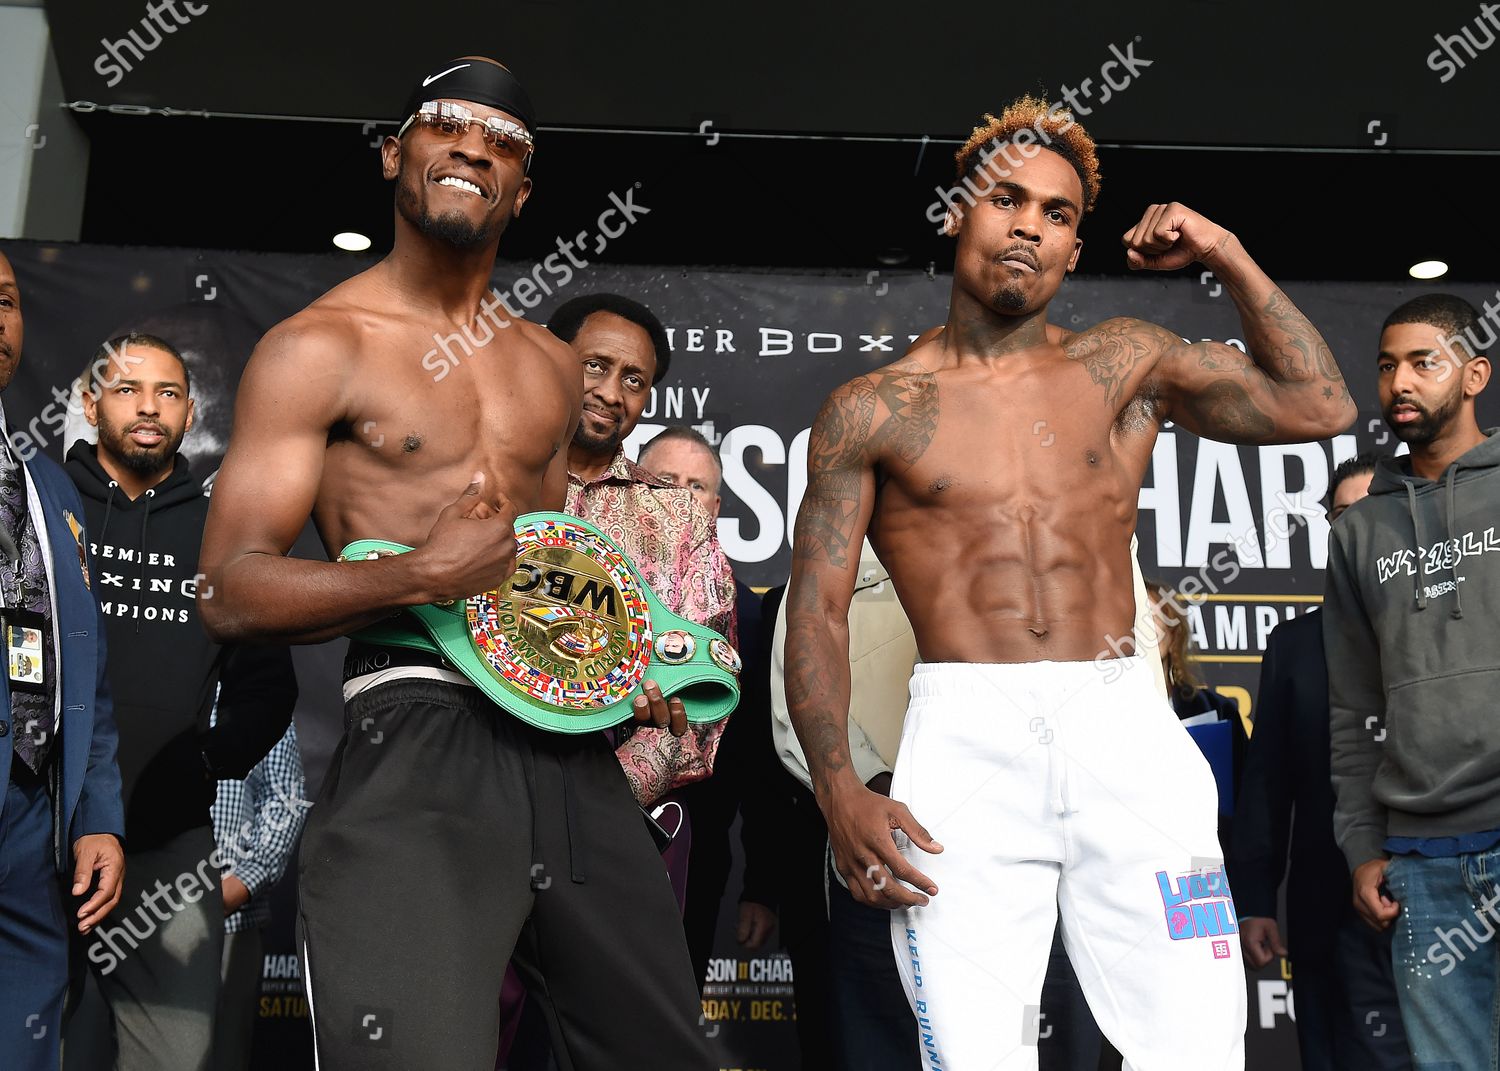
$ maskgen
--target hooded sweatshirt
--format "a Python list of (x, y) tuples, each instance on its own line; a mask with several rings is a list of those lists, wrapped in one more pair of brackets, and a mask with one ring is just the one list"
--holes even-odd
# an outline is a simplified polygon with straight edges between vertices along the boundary
[(1453, 838), (1500, 829), (1500, 584), (1500, 429), (1489, 429), (1484, 440), (1453, 462), (1438, 481), (1413, 475), (1408, 457), (1382, 459), (1373, 474), (1369, 496), (1349, 509), (1332, 528), (1323, 623), (1329, 674), (1335, 833), (1351, 869), (1382, 856), (1386, 837)]
[[(68, 452), (65, 469), (83, 498), (90, 538), (91, 570), (106, 629), (108, 677), (118, 731), (127, 845), (131, 852), (157, 846), (183, 831), (208, 825), (218, 779), (242, 779), (284, 734), (298, 694), (290, 654), (286, 647), (223, 647), (209, 638), (200, 621), (196, 601), (199, 555), (209, 501), (180, 454), (166, 479), (132, 501), (101, 466), (94, 446), (80, 441)], [(217, 725), (209, 729), (217, 693)]]

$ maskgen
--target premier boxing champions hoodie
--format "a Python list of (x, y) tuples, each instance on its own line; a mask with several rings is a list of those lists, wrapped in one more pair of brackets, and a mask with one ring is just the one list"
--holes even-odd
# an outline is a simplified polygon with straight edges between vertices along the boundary
[(1323, 624), (1330, 683), (1332, 779), (1336, 795), (1335, 832), (1351, 869), (1384, 855), (1386, 837), (1442, 838), (1500, 830), (1500, 543), (1500, 429), (1490, 429), (1484, 441), (1456, 459), (1438, 481), (1413, 475), (1408, 457), (1382, 459), (1372, 477), (1369, 496), (1351, 507), (1332, 528)]
[[(65, 468), (83, 498), (89, 535), (93, 589), (105, 619), (108, 676), (119, 735), (118, 757), (126, 815), (126, 844), (130, 852), (154, 847), (187, 830), (208, 825), (218, 779), (242, 779), (282, 736), (291, 718), (298, 690), (287, 647), (221, 647), (204, 632), (196, 604), (199, 554), (209, 502), (184, 457), (177, 455), (170, 476), (132, 501), (100, 465), (94, 446), (78, 441), (68, 453)], [(218, 690), (216, 725), (209, 726)]]

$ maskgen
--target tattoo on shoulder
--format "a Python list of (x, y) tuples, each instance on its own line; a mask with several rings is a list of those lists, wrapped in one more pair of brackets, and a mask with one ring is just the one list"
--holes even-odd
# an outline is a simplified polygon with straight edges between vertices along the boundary
[[(858, 378), (833, 393), (818, 414), (809, 446), (809, 479), (795, 533), (794, 557), (806, 559), (821, 558), (840, 568), (847, 567), (856, 519), (860, 511), (863, 477), (868, 461), (896, 459), (907, 465), (914, 464), (928, 448), (936, 432), (939, 411), (938, 390), (935, 377), (914, 363), (902, 362), (883, 372)], [(876, 425), (877, 412), (883, 407), (886, 416)]]
[(1107, 402), (1112, 405), (1119, 404), (1127, 383), (1139, 365), (1160, 350), (1161, 329), (1138, 320), (1119, 318), (1107, 321), (1074, 336), (1065, 343), (1065, 352), (1069, 359), (1081, 362), (1087, 370), (1093, 383), (1104, 388)]
[(860, 501), (864, 452), (876, 408), (876, 391), (868, 377), (860, 377), (830, 395), (815, 420), (809, 446), (809, 479), (797, 520), (793, 550), (795, 558), (823, 559), (840, 568), (847, 566), (848, 549)]
[(885, 375), (874, 385), (875, 394), (884, 405), (889, 414), (869, 443), (872, 454), (892, 453), (908, 466), (914, 464), (928, 448), (936, 431), (939, 411), (938, 389), (935, 375), (918, 368)]

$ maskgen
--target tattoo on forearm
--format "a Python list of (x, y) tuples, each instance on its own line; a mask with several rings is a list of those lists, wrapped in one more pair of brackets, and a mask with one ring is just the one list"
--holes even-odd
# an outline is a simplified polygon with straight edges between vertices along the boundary
[(1319, 332), (1282, 291), (1278, 289), (1273, 291), (1261, 310), (1270, 323), (1262, 326), (1259, 333), (1273, 364), (1265, 370), (1280, 382), (1288, 384), (1301, 383), (1326, 386), (1325, 397), (1337, 392), (1343, 399), (1349, 397), (1349, 391), (1331, 351)]
[[(793, 726), (805, 752), (816, 788), (826, 790), (830, 778), (850, 763), (847, 742), (847, 688), (841, 689), (832, 667), (846, 664), (848, 651), (838, 652), (829, 640), (825, 617), (831, 612), (822, 594), (822, 576), (816, 554), (794, 571), (793, 581), (787, 592), (787, 628), (783, 674), (786, 698)], [(808, 508), (806, 498), (798, 524), (800, 545)], [(819, 428), (825, 423), (820, 413)]]
[(818, 787), (826, 787), (831, 776), (843, 770), (850, 762), (848, 746), (847, 711), (843, 711), (844, 727), (839, 726), (840, 719), (827, 704), (837, 691), (825, 652), (821, 652), (816, 645), (803, 642), (793, 643), (789, 633), (785, 673), (788, 707), (794, 714), (794, 727), (809, 761), (810, 771)]

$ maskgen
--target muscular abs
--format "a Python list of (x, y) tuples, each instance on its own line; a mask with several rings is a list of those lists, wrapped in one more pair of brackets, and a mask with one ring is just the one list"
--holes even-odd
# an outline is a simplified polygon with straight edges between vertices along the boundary
[[(861, 441), (875, 474), (868, 532), (913, 623), (924, 661), (1009, 662), (1094, 659), (1113, 637), (1129, 635), (1134, 617), (1129, 541), (1134, 527), (1137, 494), (1157, 428), (1147, 400), (1135, 395), (1140, 378), (1126, 355), (1090, 359), (1071, 342), (1068, 353), (1056, 345), (997, 362), (928, 370), (922, 365), (923, 352), (860, 380), (830, 402), (820, 419), (833, 433), (820, 441), (852, 450)], [(836, 477), (809, 484), (818, 522), (805, 528), (798, 554), (858, 555), (841, 537), (846, 522), (859, 514), (860, 484), (831, 456), (825, 469)]]

